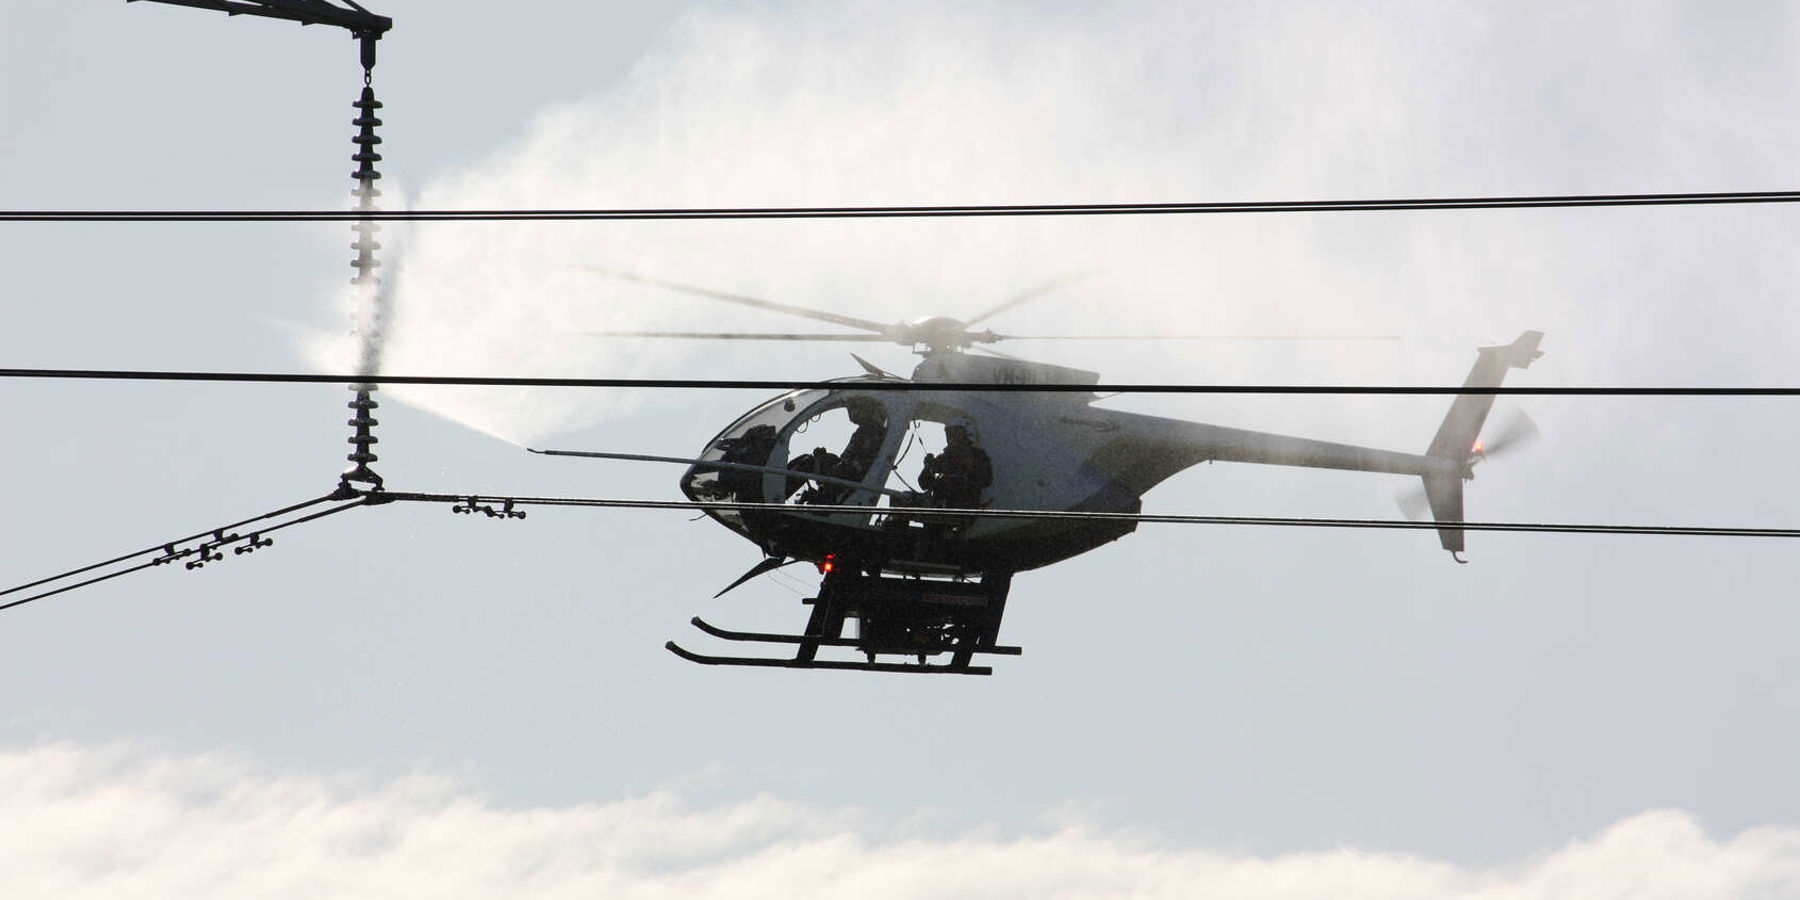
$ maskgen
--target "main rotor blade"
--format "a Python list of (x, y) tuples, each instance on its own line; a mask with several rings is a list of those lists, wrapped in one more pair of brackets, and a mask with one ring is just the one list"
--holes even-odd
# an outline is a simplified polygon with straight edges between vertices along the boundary
[(717, 340), (815, 341), (886, 342), (890, 340), (886, 335), (868, 334), (797, 334), (740, 332), (726, 333), (643, 331), (583, 331), (583, 335), (603, 337), (640, 337), (674, 339)]
[(892, 326), (869, 320), (785, 304), (737, 294), (713, 290), (702, 287), (657, 279), (585, 265), (579, 268), (592, 272), (623, 280), (659, 287), (667, 290), (810, 318), (885, 335)]
[(1094, 271), (1083, 271), (1070, 275), (1066, 275), (1053, 279), (1012, 297), (966, 321), (964, 326), (972, 326), (1002, 312), (1033, 300), (1093, 275)]
[(1307, 335), (1169, 335), (1165, 334), (1089, 335), (1028, 335), (998, 334), (996, 339), (1003, 340), (1133, 340), (1156, 341), (1260, 341), (1273, 342), (1282, 341), (1321, 342), (1336, 341), (1359, 342), (1397, 342), (1403, 339), (1398, 335), (1351, 335), (1347, 336)]
[(1025, 361), (1020, 357), (1009, 354), (984, 346), (974, 346), (970, 348), (972, 352), (977, 352), (1008, 360), (1019, 361)]

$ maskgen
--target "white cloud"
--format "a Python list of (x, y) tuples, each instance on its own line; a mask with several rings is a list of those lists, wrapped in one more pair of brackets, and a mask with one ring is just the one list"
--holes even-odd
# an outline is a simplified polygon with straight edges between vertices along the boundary
[(766, 797), (715, 808), (692, 808), (668, 793), (609, 803), (547, 808), (502, 808), (443, 778), (419, 776), (378, 784), (352, 778), (273, 774), (219, 755), (179, 757), (130, 748), (58, 744), (0, 754), (0, 894), (9, 897), (528, 897), (691, 898), (826, 897), (1237, 898), (1481, 898), (1485, 900), (1585, 897), (1747, 898), (1800, 895), (1800, 828), (1760, 828), (1718, 841), (1677, 811), (1646, 812), (1537, 858), (1494, 869), (1350, 849), (1263, 857), (1191, 847), (1068, 824), (1033, 835), (916, 836), (876, 826), (852, 811), (813, 808)]
[[(1008, 3), (864, 2), (703, 6), (605, 92), (541, 113), (527, 133), (422, 192), (425, 207), (598, 207), (1270, 199), (1764, 188), (1792, 181), (1791, 61), (1738, 39), (1780, 29), (1753, 16), (1703, 16), (1683, 4), (1542, 5), (1132, 2), (1052, 11)], [(1355, 216), (458, 225), (420, 228), (395, 268), (399, 296), (385, 363), (390, 372), (594, 376), (813, 378), (855, 373), (839, 345), (657, 343), (586, 338), (583, 330), (832, 330), (823, 326), (608, 280), (574, 268), (586, 262), (880, 320), (969, 314), (1054, 276), (1096, 268), (1102, 275), (991, 323), (1002, 330), (1048, 333), (1405, 334), (1402, 349), (1333, 345), (1011, 345), (1011, 352), (1103, 370), (1110, 380), (1452, 382), (1464, 372), (1471, 347), (1537, 328), (1549, 331), (1549, 380), (1642, 383), (1749, 381), (1780, 375), (1800, 318), (1785, 289), (1800, 270), (1765, 212), (1738, 210), (1718, 224), (1703, 211), (1486, 212)], [(396, 388), (390, 393), (482, 430), (521, 442), (619, 415), (645, 399), (614, 392)], [(1347, 400), (1320, 414), (1375, 434), (1421, 432), (1425, 424), (1391, 420), (1394, 404)], [(339, 339), (314, 347), (320, 366), (346, 369), (355, 353)], [(907, 358), (891, 347), (877, 361), (904, 370)], [(1737, 316), (1716, 315), (1719, 296), (1730, 296)], [(1227, 421), (1286, 430), (1292, 421)]]

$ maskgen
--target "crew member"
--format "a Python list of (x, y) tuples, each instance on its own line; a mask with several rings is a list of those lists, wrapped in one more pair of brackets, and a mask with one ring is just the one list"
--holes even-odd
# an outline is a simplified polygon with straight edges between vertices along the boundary
[(836, 477), (860, 482), (868, 473), (884, 442), (887, 422), (885, 410), (879, 401), (869, 397), (859, 397), (850, 401), (847, 411), (851, 422), (857, 426), (846, 446), (839, 455), (834, 470), (828, 473)]
[[(762, 424), (751, 428), (739, 437), (722, 439), (717, 446), (723, 451), (720, 461), (761, 466), (768, 465), (776, 442), (777, 434), (774, 425)], [(758, 472), (735, 469), (709, 468), (702, 465), (695, 468), (696, 475), (716, 472), (718, 489), (726, 496), (738, 502), (760, 502), (763, 475)]]
[(966, 418), (956, 418), (946, 424), (946, 446), (943, 453), (925, 456), (920, 483), (932, 505), (947, 508), (973, 508), (979, 505), (981, 493), (992, 484), (993, 475), (990, 457), (975, 443), (971, 421)]
[[(847, 481), (860, 482), (867, 476), (885, 441), (887, 420), (885, 408), (880, 401), (864, 396), (849, 400), (845, 411), (856, 428), (841, 453), (833, 454), (823, 448), (816, 448), (813, 453), (790, 463), (789, 469), (824, 475)], [(798, 502), (805, 504), (834, 504), (844, 502), (855, 489), (842, 484), (820, 483), (801, 495)]]

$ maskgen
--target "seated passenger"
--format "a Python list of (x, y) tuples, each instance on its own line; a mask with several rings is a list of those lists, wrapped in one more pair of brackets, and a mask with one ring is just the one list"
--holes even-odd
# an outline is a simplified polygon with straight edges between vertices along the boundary
[(973, 441), (972, 424), (967, 418), (957, 418), (946, 424), (946, 446), (942, 454), (926, 454), (919, 482), (932, 506), (946, 508), (973, 508), (979, 506), (981, 493), (992, 484), (993, 475), (990, 457)]

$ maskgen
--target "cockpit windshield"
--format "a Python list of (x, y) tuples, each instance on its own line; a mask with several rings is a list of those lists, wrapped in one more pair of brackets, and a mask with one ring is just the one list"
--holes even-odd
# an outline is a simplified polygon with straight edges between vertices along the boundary
[[(712, 440), (698, 457), (703, 461), (728, 463), (732, 465), (713, 467), (702, 464), (689, 468), (679, 487), (692, 500), (757, 503), (766, 502), (764, 487), (766, 473), (758, 469), (784, 468), (785, 458), (775, 459), (778, 435), (799, 409), (811, 406), (827, 394), (823, 390), (791, 392), (767, 402), (741, 417)], [(734, 510), (709, 510), (710, 514), (733, 529), (743, 530), (742, 512)]]

